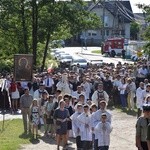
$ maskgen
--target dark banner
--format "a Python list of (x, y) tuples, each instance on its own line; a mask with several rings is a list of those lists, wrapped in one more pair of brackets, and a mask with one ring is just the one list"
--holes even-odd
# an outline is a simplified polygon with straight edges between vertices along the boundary
[(32, 80), (33, 64), (33, 55), (29, 54), (17, 54), (15, 55), (14, 56), (14, 75), (15, 81), (30, 81)]

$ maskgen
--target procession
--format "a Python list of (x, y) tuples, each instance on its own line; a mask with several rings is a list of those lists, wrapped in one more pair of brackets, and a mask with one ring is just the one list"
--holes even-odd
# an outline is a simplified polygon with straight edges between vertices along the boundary
[[(110, 145), (110, 135), (113, 130), (112, 121), (112, 116), (109, 108), (114, 108), (120, 107), (120, 109), (130, 111), (137, 111), (137, 121), (135, 129), (136, 131), (135, 139), (136, 147), (140, 150), (148, 150), (149, 142), (150, 142), (149, 138), (150, 106), (150, 92), (149, 73), (148, 62), (143, 60), (132, 64), (125, 63), (123, 64), (119, 62), (116, 66), (112, 63), (108, 64), (104, 64), (100, 67), (89, 65), (85, 69), (81, 68), (79, 64), (70, 69), (66, 68), (67, 69), (52, 69), (51, 72), (45, 72), (33, 74), (32, 82), (15, 82), (12, 74), (6, 74), (1, 85), (1, 92), (2, 94), (4, 89), (5, 98), (5, 109), (14, 115), (20, 110), (21, 111), (24, 129), (24, 134), (32, 134), (32, 138), (35, 140), (42, 136), (56, 140), (57, 145), (56, 146), (59, 150), (61, 146), (65, 149), (67, 149), (69, 138), (75, 138), (76, 149), (81, 150), (108, 150)], [(4, 97), (1, 101), (1, 109), (3, 109), (4, 103)]]

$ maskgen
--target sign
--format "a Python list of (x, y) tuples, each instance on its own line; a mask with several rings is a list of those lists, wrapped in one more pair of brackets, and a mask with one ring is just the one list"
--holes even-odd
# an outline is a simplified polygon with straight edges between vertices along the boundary
[(128, 39), (124, 39), (124, 45), (127, 46), (128, 46)]
[(33, 64), (33, 55), (29, 54), (17, 54), (15, 55), (14, 56), (14, 77), (15, 81), (30, 81), (32, 80)]

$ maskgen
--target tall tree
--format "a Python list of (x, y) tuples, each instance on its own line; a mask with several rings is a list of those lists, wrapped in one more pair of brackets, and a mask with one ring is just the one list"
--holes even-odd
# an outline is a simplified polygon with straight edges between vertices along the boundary
[(52, 0), (1, 0), (0, 3), (0, 44), (0, 48), (4, 50), (0, 52), (0, 53), (7, 57), (12, 56), (16, 53), (33, 53), (34, 59), (34, 65), (36, 66), (37, 60), (41, 63), (41, 56), (43, 53), (42, 67), (41, 65), (42, 71), (45, 65), (45, 60), (46, 60), (49, 42), (56, 39), (66, 39), (84, 30), (91, 28), (96, 28), (100, 27), (100, 23), (99, 19), (96, 15), (91, 13), (87, 11), (87, 8), (85, 4), (82, 0), (76, 0), (69, 2), (62, 2), (64, 1), (55, 2)]

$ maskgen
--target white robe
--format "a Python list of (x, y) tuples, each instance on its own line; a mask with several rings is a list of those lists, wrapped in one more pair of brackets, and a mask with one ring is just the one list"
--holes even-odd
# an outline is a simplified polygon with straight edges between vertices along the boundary
[(84, 87), (86, 99), (90, 99), (89, 98), (91, 91), (91, 87), (89, 83), (87, 82), (83, 83), (82, 82), (83, 87)]
[[(93, 93), (92, 98), (92, 102), (96, 104), (97, 108), (98, 106), (98, 91), (97, 90)], [(107, 93), (105, 92), (107, 91), (103, 91), (104, 97), (104, 98), (108, 104), (109, 98), (109, 97)]]
[(98, 138), (98, 146), (109, 146), (110, 144), (110, 134), (112, 130), (111, 124), (109, 122), (105, 122), (105, 123), (100, 122), (96, 125), (95, 130), (97, 132)]
[(138, 108), (142, 110), (143, 102), (142, 94), (143, 90), (143, 88), (142, 90), (140, 86), (138, 89), (137, 87), (136, 94), (136, 104), (137, 108)]
[[(101, 120), (101, 115), (102, 113), (106, 113), (107, 117), (106, 121), (110, 123), (111, 125), (111, 120), (112, 116), (107, 110), (103, 110), (103, 111), (99, 109), (100, 110), (98, 110), (94, 113), (92, 115), (91, 120), (91, 124), (92, 128), (96, 128), (95, 127)], [(95, 139), (98, 139), (98, 133), (94, 130), (95, 135)]]
[(68, 82), (65, 82), (59, 81), (56, 86), (58, 91), (59, 89), (62, 93), (62, 95), (67, 94), (71, 94), (71, 90), (70, 85)]
[[(84, 112), (82, 114), (77, 117), (77, 118), (80, 123), (80, 127), (81, 137), (81, 141), (92, 141), (92, 137), (91, 124), (91, 116), (89, 113), (88, 117)], [(88, 126), (90, 127), (85, 127), (86, 124), (90, 125)]]
[(71, 121), (72, 119), (72, 127), (73, 135), (74, 137), (81, 136), (81, 132), (79, 131), (78, 133), (78, 129), (79, 129), (81, 124), (78, 120), (77, 117), (82, 113), (75, 112), (72, 116), (70, 116)]

